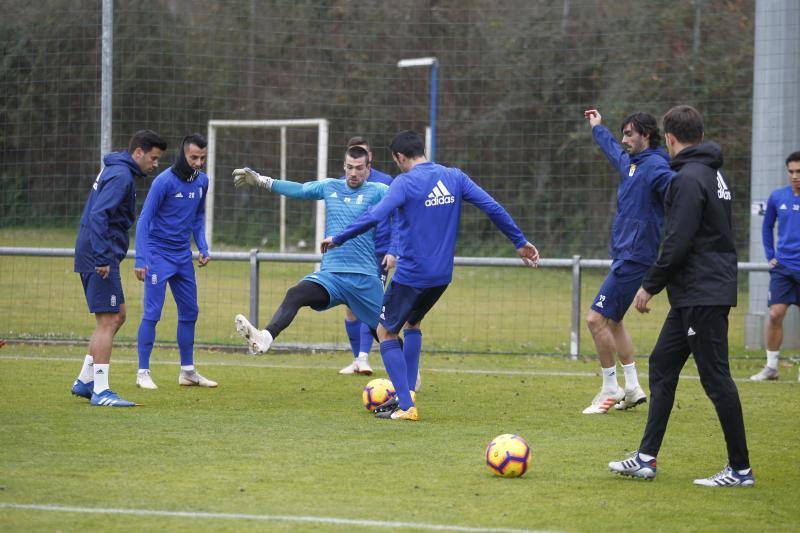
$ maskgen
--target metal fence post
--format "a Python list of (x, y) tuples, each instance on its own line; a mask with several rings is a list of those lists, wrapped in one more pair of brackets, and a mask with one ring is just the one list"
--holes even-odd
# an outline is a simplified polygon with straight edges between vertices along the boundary
[(250, 250), (250, 256), (249, 260), (250, 264), (250, 292), (249, 299), (250, 303), (249, 320), (255, 327), (259, 328), (259, 319), (258, 315), (259, 301), (259, 272), (260, 264), (257, 255), (259, 250), (256, 248)]
[(581, 255), (574, 255), (572, 258), (572, 309), (570, 343), (570, 357), (574, 360), (578, 359), (580, 352), (580, 321), (581, 315), (580, 311), (581, 301), (581, 267), (580, 263)]

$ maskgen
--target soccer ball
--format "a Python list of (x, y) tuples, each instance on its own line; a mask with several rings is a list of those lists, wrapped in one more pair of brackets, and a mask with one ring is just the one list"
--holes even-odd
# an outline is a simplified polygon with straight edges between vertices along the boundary
[(486, 466), (496, 475), (503, 477), (518, 477), (524, 475), (528, 469), (531, 461), (531, 452), (527, 443), (522, 437), (510, 434), (504, 434), (493, 439), (488, 446), (485, 453)]
[(374, 411), (374, 409), (395, 395), (395, 390), (391, 380), (384, 378), (378, 378), (370, 381), (364, 388), (362, 394), (362, 400), (364, 407), (370, 411)]

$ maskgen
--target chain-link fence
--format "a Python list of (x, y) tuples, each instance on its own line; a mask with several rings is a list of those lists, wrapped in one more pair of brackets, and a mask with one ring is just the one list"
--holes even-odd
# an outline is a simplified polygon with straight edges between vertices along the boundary
[[(328, 175), (340, 176), (344, 144), (353, 134), (367, 137), (373, 145), (376, 169), (396, 173), (386, 146), (396, 132), (407, 127), (423, 132), (429, 124), (431, 71), (427, 68), (397, 68), (400, 59), (432, 56), (438, 59), (437, 161), (460, 167), (504, 204), (545, 257), (606, 257), (610, 224), (615, 210), (617, 175), (594, 144), (582, 110), (599, 108), (609, 129), (618, 134), (621, 118), (638, 109), (660, 116), (674, 104), (691, 103), (705, 115), (708, 138), (721, 144), (734, 199), (735, 227), (741, 258), (747, 257), (753, 72), (754, 1), (682, 0), (673, 2), (576, 0), (442, 1), (155, 0), (114, 3), (113, 30), (112, 145), (122, 149), (133, 131), (149, 127), (169, 140), (168, 165), (180, 138), (191, 131), (207, 132), (208, 120), (324, 118), (329, 122)], [(2, 55), (0, 86), (0, 244), (4, 246), (71, 246), (88, 189), (97, 173), (100, 153), (101, 3), (95, 0), (52, 0), (42, 3), (5, 0), (0, 32)], [(235, 166), (247, 164), (274, 176), (280, 172), (280, 130), (238, 129), (221, 132), (217, 141), (214, 241), (216, 249), (276, 251), (279, 245), (278, 200), (270, 194), (234, 191), (227, 177)], [(464, 210), (458, 256), (510, 256), (511, 246), (479, 211)], [(289, 180), (316, 179), (317, 141), (314, 130), (288, 130), (285, 166)], [(287, 201), (286, 249), (307, 252), (314, 239), (314, 210), (309, 202)], [(502, 290), (489, 291), (458, 312), (479, 324), (480, 306), (512, 306), (520, 291), (537, 290), (535, 276), (505, 280)], [(47, 309), (66, 314), (71, 305), (60, 299), (61, 291), (79, 288), (66, 263), (35, 281), (50, 284)], [(560, 298), (568, 305), (570, 288), (553, 278), (546, 303), (525, 309), (528, 324), (546, 324)], [(137, 182), (139, 207), (153, 179)], [(4, 285), (24, 283), (24, 276), (9, 278), (5, 268), (0, 270)], [(70, 336), (67, 324), (54, 329), (53, 336)], [(338, 325), (329, 336), (342, 341)], [(218, 285), (224, 294), (229, 271)], [(485, 345), (503, 342), (503, 332)], [(204, 312), (222, 316), (220, 308)]]

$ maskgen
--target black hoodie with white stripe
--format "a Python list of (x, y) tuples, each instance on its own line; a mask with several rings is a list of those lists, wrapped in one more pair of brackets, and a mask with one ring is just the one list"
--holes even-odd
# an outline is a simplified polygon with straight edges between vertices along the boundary
[(665, 234), (657, 262), (647, 273), (641, 287), (655, 295), (666, 287), (670, 304), (674, 308), (702, 306), (737, 306), (737, 257), (733, 235), (731, 210), (732, 194), (727, 177), (720, 171), (723, 161), (720, 147), (711, 141), (684, 148), (670, 163), (670, 167), (677, 172), (670, 185), (665, 198), (666, 223)]

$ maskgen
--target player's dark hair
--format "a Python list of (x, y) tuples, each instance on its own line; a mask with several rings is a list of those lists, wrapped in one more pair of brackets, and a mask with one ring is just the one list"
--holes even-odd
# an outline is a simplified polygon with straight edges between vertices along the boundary
[(398, 133), (394, 138), (389, 146), (392, 155), (401, 154), (408, 158), (415, 158), (425, 155), (425, 147), (423, 138), (416, 132), (410, 130), (406, 130)]
[(679, 143), (693, 145), (698, 144), (703, 141), (704, 125), (701, 114), (693, 107), (686, 105), (680, 105), (672, 108), (665, 114), (662, 121), (664, 132), (674, 135)]
[(370, 145), (367, 140), (363, 137), (359, 136), (354, 136), (348, 140), (347, 144), (347, 148), (355, 146), (366, 146), (368, 152), (370, 148)]
[(346, 155), (354, 159), (360, 159), (364, 158), (366, 160), (366, 164), (369, 165), (370, 163), (369, 156), (369, 152), (361, 146), (352, 146), (347, 149)]
[[(348, 149), (354, 146), (360, 146), (365, 147), (368, 154), (372, 151), (371, 150), (369, 142), (363, 137), (359, 136), (355, 136), (350, 138), (347, 144)], [(370, 154), (368, 163), (371, 164), (372, 162), (372, 158)]]
[(133, 135), (129, 141), (128, 152), (132, 154), (137, 148), (141, 148), (146, 153), (150, 151), (155, 147), (161, 149), (163, 152), (167, 147), (167, 143), (156, 133), (150, 130), (140, 130)]
[(189, 144), (193, 144), (197, 146), (202, 149), (206, 148), (208, 143), (204, 136), (199, 133), (194, 133), (187, 136), (182, 140), (181, 146), (182, 148)]
[(790, 162), (800, 162), (800, 151), (796, 151), (788, 155), (785, 163), (787, 167)]
[(628, 124), (631, 124), (634, 130), (641, 135), (649, 135), (649, 148), (658, 148), (661, 143), (661, 137), (657, 122), (655, 117), (648, 113), (641, 112), (637, 112), (630, 115), (623, 120), (619, 131), (623, 131)]

